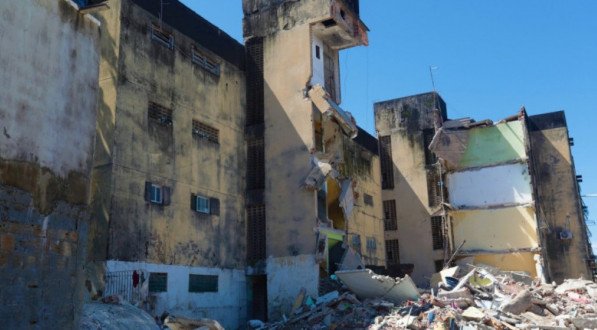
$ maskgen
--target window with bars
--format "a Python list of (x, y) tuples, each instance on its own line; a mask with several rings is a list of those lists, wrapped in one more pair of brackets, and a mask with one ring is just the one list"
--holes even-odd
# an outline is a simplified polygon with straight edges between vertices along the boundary
[(431, 217), (431, 221), (432, 237), (433, 250), (442, 250), (444, 247), (444, 239), (442, 227), (442, 217), (440, 216), (434, 216), (436, 217)]
[(394, 189), (394, 182), (393, 167), (391, 145), (391, 136), (387, 136), (380, 136), (379, 140), (380, 146), (380, 156), (382, 183), (382, 189)]
[(377, 248), (377, 243), (375, 238), (373, 237), (367, 237), (367, 243), (366, 241), (367, 246), (367, 250), (371, 251), (375, 251)]
[(168, 274), (166, 273), (155, 273), (151, 272), (149, 276), (148, 290), (152, 293), (167, 292), (167, 286)]
[(399, 263), (399, 242), (396, 238), (392, 240), (386, 240), (385, 244), (386, 246), (386, 260), (388, 265), (398, 265)]
[(431, 207), (439, 206), (442, 201), (442, 196), (441, 177), (439, 169), (440, 168), (432, 167), (428, 169), (426, 174), (427, 176), (428, 198), (428, 205)]
[(151, 29), (151, 40), (171, 50), (174, 49), (174, 38), (172, 34), (165, 31), (159, 26), (155, 24), (152, 24)]
[(202, 139), (212, 142), (219, 145), (219, 130), (213, 127), (201, 122), (197, 120), (193, 120), (192, 123), (193, 128), (192, 129), (192, 133), (195, 138)]
[(247, 221), (248, 225), (247, 236), (248, 234), (247, 243), (247, 258), (249, 262), (254, 262), (265, 259), (266, 253), (266, 237), (265, 233), (266, 229), (265, 205), (260, 204), (258, 205), (252, 205), (247, 207)]
[(189, 279), (188, 292), (195, 293), (218, 292), (218, 275), (204, 275), (190, 274)]
[(388, 231), (397, 230), (397, 226), (396, 205), (395, 200), (386, 200), (388, 201), (383, 201), (384, 219), (384, 230)]
[(425, 155), (425, 164), (428, 166), (433, 165), (437, 162), (437, 158), (435, 154), (429, 149), (429, 145), (430, 145), (435, 133), (433, 129), (426, 129), (424, 130), (423, 131), (423, 143)]
[(156, 123), (162, 126), (166, 126), (168, 127), (172, 126), (173, 122), (173, 110), (165, 107), (153, 102), (149, 102), (148, 107), (148, 119), (152, 122)]
[(253, 38), (246, 41), (247, 65), (247, 79), (246, 77), (247, 84), (246, 88), (247, 94), (247, 112), (246, 125), (249, 126), (257, 124), (262, 124), (264, 121), (264, 89), (263, 66), (263, 38)]
[(247, 141), (247, 189), (249, 190), (264, 189), (265, 185), (265, 170), (264, 147), (264, 142), (263, 137), (259, 139), (253, 139)]
[(193, 47), (191, 57), (192, 62), (210, 73), (216, 76), (220, 76), (220, 64), (212, 60), (201, 52), (195, 47)]

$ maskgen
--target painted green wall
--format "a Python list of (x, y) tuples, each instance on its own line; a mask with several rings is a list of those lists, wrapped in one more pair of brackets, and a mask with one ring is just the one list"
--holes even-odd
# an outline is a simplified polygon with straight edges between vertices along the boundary
[(480, 127), (469, 130), (469, 138), (468, 145), (459, 165), (460, 168), (477, 167), (507, 162), (512, 160), (527, 159), (525, 148), (523, 127), (521, 121), (513, 121), (489, 127)]

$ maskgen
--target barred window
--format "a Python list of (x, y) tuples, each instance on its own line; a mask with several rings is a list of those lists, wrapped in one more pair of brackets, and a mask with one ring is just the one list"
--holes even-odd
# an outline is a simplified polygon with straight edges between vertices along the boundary
[(444, 247), (444, 240), (442, 226), (442, 217), (440, 216), (434, 216), (436, 217), (431, 217), (431, 225), (432, 233), (433, 249), (436, 250), (442, 250)]
[(194, 137), (201, 139), (205, 139), (206, 140), (214, 143), (219, 144), (219, 130), (213, 127), (201, 122), (197, 120), (193, 120), (192, 125), (193, 123), (193, 128), (192, 132)]
[(390, 265), (395, 265), (399, 264), (399, 242), (396, 238), (392, 240), (386, 240), (385, 244), (386, 246), (386, 254), (387, 264)]
[(173, 110), (165, 107), (153, 102), (149, 102), (148, 107), (148, 116), (149, 120), (159, 124), (163, 126), (172, 126), (173, 120)]
[(159, 26), (155, 24), (152, 24), (151, 29), (151, 40), (171, 50), (174, 48), (174, 38), (172, 34), (165, 31)]
[(397, 230), (396, 204), (394, 200), (386, 200), (388, 201), (383, 201), (384, 217), (384, 230), (388, 231)]

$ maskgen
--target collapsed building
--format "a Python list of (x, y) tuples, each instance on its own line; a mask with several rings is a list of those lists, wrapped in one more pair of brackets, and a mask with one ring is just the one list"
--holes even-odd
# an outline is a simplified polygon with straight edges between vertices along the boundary
[[(504, 270), (523, 271), (544, 281), (562, 281), (567, 278), (579, 277), (592, 278), (595, 271), (595, 265), (586, 225), (564, 112), (555, 112), (528, 117), (524, 110), (495, 124), (490, 120), (476, 122), (470, 118), (447, 120), (445, 103), (435, 92), (375, 103), (376, 124), (381, 148), (382, 180), (388, 254), (388, 263), (401, 264), (403, 269), (410, 270), (418, 285), (426, 285), (433, 273), (442, 269), (452, 255), (457, 260), (465, 258), (471, 263), (483, 264)], [(391, 249), (393, 240), (398, 240), (398, 249)]]

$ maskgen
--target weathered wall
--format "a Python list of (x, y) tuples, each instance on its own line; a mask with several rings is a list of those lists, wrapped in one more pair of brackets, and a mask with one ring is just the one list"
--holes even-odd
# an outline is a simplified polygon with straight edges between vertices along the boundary
[(436, 106), (445, 117), (446, 110), (444, 101), (436, 93), (427, 93), (378, 103), (374, 104), (376, 128), (379, 137), (390, 135), (394, 182), (393, 189), (382, 189), (382, 200), (395, 200), (396, 204), (397, 230), (385, 232), (385, 240), (399, 239), (400, 264), (414, 264), (414, 271), (411, 276), (416, 283), (421, 286), (427, 285), (429, 277), (435, 272), (435, 260), (444, 260), (444, 253), (443, 249), (434, 250), (431, 221), (431, 215), (438, 209), (429, 207), (429, 198), (423, 129), (433, 129), (433, 110)]
[[(111, 260), (107, 262), (107, 271), (111, 273), (126, 271), (142, 270), (147, 280), (150, 272), (163, 273), (168, 273), (167, 286), (167, 292), (153, 293), (156, 298), (154, 313), (160, 315), (165, 312), (178, 316), (194, 319), (207, 318), (216, 320), (227, 329), (236, 329), (243, 326), (246, 321), (246, 294), (247, 290), (244, 270), (202, 267), (193, 267), (177, 265), (170, 265), (140, 262), (127, 262)], [(217, 292), (189, 292), (189, 274), (204, 275), (218, 275), (218, 287)], [(132, 280), (128, 287), (132, 286)]]
[[(529, 117), (529, 125), (533, 170), (535, 177), (537, 200), (537, 215), (541, 228), (542, 244), (544, 248), (544, 256), (547, 262), (548, 273), (552, 280), (560, 282), (567, 278), (575, 278), (582, 275), (586, 278), (590, 278), (590, 272), (587, 266), (586, 259), (589, 255), (586, 234), (586, 226), (581, 212), (578, 187), (576, 182), (574, 166), (570, 148), (568, 131), (565, 117), (563, 112), (557, 112)], [(563, 231), (571, 231), (572, 239), (561, 240), (558, 235)]]
[[(150, 26), (158, 21), (155, 16), (129, 2), (123, 2), (122, 23), (116, 114), (114, 136), (109, 255), (110, 259), (199, 266), (242, 268), (244, 264), (244, 172), (245, 164), (243, 136), (244, 116), (244, 72), (205, 49), (204, 51), (221, 65), (221, 76), (215, 76), (190, 61), (191, 47), (202, 45), (164, 24), (164, 29), (173, 34), (176, 47), (172, 50), (152, 40)], [(173, 122), (170, 130), (151, 129), (147, 113), (149, 101), (173, 109)], [(144, 199), (144, 186), (146, 180), (172, 188), (171, 206), (150, 205)], [(190, 197), (192, 193), (220, 199), (220, 215), (201, 215), (190, 209)], [(219, 144), (195, 138), (192, 133), (192, 119), (197, 119), (219, 130)]]
[(500, 254), (483, 254), (474, 256), (474, 263), (479, 264), (483, 264), (495, 267), (502, 270), (509, 271), (522, 271), (527, 273), (533, 277), (537, 276), (534, 257), (537, 254), (530, 252), (514, 252), (516, 253)]
[(462, 250), (503, 251), (513, 249), (523, 249), (536, 248), (540, 245), (537, 235), (537, 227), (534, 208), (530, 207), (513, 207), (507, 208), (463, 211), (451, 212), (452, 222), (452, 232), (454, 237), (455, 245), (459, 246), (463, 240), (467, 240)]
[(459, 164), (459, 168), (463, 168), (478, 167), (494, 165), (515, 160), (527, 160), (525, 145), (525, 139), (523, 125), (521, 121), (509, 121), (511, 122), (500, 123), (493, 126), (475, 128), (468, 130), (468, 142), (466, 150), (461, 159)]
[(533, 201), (531, 181), (527, 163), (512, 164), (472, 169), (449, 173), (446, 176), (446, 184), (451, 205), (458, 208), (476, 208), (503, 205), (516, 205), (530, 203)]
[(79, 14), (76, 8), (66, 1), (40, 1), (0, 2), (0, 64), (0, 79), (3, 83), (0, 93), (0, 240), (0, 299), (2, 306), (0, 321), (6, 328), (72, 328), (76, 323), (82, 300), (83, 281), (80, 270), (85, 254), (89, 216), (87, 212), (96, 112), (99, 53), (98, 47), (99, 27), (96, 20)]

